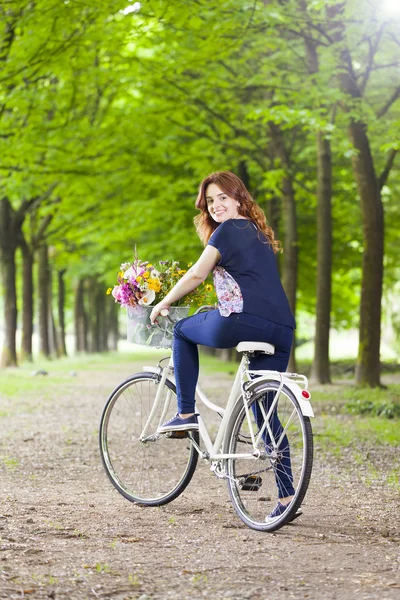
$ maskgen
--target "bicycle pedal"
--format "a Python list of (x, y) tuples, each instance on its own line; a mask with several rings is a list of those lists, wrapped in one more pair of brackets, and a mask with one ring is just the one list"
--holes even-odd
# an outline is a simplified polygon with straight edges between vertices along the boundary
[(247, 475), (241, 485), (241, 489), (245, 491), (259, 491), (262, 485), (262, 479), (260, 476), (252, 475)]
[(177, 431), (173, 432), (170, 432), (166, 434), (166, 437), (172, 439), (183, 439), (188, 437), (188, 431)]

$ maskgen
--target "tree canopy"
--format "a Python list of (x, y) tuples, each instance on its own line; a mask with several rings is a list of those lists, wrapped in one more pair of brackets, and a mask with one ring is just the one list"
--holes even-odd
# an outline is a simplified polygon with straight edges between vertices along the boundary
[[(400, 14), (395, 3), (372, 0), (196, 0), (105, 1), (100, 2), (39, 0), (35, 2), (6, 0), (1, 6), (0, 85), (0, 173), (1, 197), (6, 198), (26, 240), (43, 239), (52, 247), (52, 262), (58, 269), (67, 269), (69, 280), (89, 276), (112, 283), (120, 262), (130, 259), (136, 245), (142, 259), (194, 261), (202, 249), (193, 229), (194, 202), (200, 180), (212, 170), (231, 170), (240, 175), (282, 239), (296, 250), (297, 311), (314, 315), (316, 302), (317, 234), (318, 135), (330, 144), (332, 174), (332, 327), (356, 326), (368, 267), (364, 262), (366, 248), (365, 211), (357, 157), (363, 160), (352, 130), (359, 124), (368, 141), (384, 212), (384, 295), (386, 304), (399, 293), (395, 285), (399, 278), (397, 234), (400, 223), (398, 162), (400, 106)], [(290, 182), (297, 237), (288, 242), (289, 215), (285, 189)], [(282, 270), (290, 273), (282, 257)], [(394, 323), (399, 316), (390, 311)]]

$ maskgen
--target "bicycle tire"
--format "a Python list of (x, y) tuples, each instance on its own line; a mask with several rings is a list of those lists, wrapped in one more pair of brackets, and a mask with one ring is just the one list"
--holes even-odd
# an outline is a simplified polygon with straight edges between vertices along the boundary
[[(249, 527), (258, 531), (273, 532), (294, 519), (307, 491), (311, 475), (313, 460), (313, 439), (310, 419), (302, 414), (298, 401), (290, 388), (284, 385), (280, 394), (277, 405), (277, 415), (281, 424), (285, 428), (286, 438), (281, 441), (287, 445), (279, 449), (277, 457), (271, 458), (268, 453), (272, 454), (269, 445), (261, 439), (259, 446), (262, 455), (254, 460), (234, 459), (226, 459), (225, 464), (228, 488), (232, 503), (240, 519)], [(224, 444), (224, 453), (229, 454), (248, 452), (251, 447), (251, 438), (242, 396), (236, 402), (227, 426)], [(287, 477), (291, 470), (295, 495), (287, 508), (281, 516), (269, 521), (265, 519), (278, 503), (278, 478), (281, 486), (283, 477)], [(250, 409), (254, 403), (262, 402), (267, 392), (274, 393), (279, 389), (279, 382), (271, 380), (254, 384), (248, 404)], [(253, 410), (250, 410), (253, 432), (259, 431), (259, 426), (256, 421)], [(283, 452), (287, 452), (289, 447), (290, 470), (283, 464)]]
[[(168, 404), (163, 416), (161, 407), (151, 422), (151, 435), (144, 442), (140, 440), (140, 435), (149, 416), (159, 383), (159, 375), (147, 372), (135, 374), (123, 382), (112, 392), (105, 405), (100, 422), (99, 441), (101, 458), (106, 472), (113, 486), (129, 501), (144, 506), (158, 506), (166, 504), (178, 497), (185, 489), (193, 476), (198, 460), (198, 454), (189, 438), (176, 439), (170, 438), (163, 434), (156, 434), (156, 430), (161, 418), (165, 421), (176, 413), (176, 388), (172, 382), (166, 379), (162, 407), (167, 400), (167, 391), (171, 392)], [(199, 432), (191, 432), (194, 442), (199, 443)]]

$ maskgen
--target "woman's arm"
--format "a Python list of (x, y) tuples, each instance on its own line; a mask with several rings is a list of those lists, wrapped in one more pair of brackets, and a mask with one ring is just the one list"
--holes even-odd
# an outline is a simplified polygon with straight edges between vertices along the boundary
[(203, 252), (197, 261), (177, 283), (169, 292), (165, 298), (153, 308), (150, 317), (152, 324), (163, 309), (169, 309), (172, 304), (198, 287), (206, 278), (216, 264), (217, 264), (221, 257), (217, 249), (212, 246), (208, 245)]

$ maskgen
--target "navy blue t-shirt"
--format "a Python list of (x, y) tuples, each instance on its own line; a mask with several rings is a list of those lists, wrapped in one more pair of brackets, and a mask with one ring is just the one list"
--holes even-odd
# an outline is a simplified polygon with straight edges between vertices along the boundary
[(295, 328), (295, 321), (280, 279), (275, 255), (264, 234), (257, 229), (252, 221), (245, 219), (229, 219), (219, 225), (210, 238), (208, 244), (215, 247), (221, 255), (221, 259), (212, 272), (218, 300), (219, 309), (222, 316), (227, 316), (232, 313), (243, 312), (256, 315), (281, 325)]

